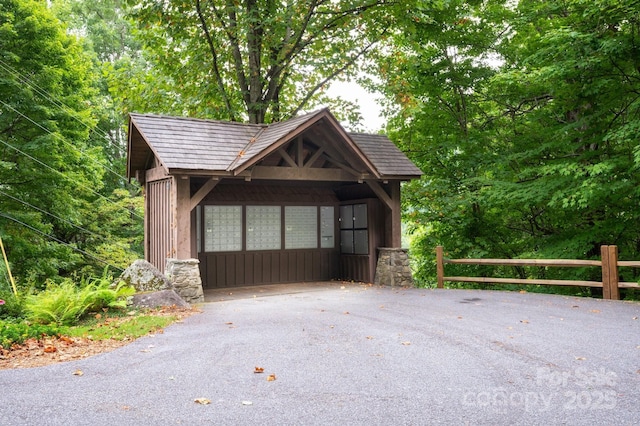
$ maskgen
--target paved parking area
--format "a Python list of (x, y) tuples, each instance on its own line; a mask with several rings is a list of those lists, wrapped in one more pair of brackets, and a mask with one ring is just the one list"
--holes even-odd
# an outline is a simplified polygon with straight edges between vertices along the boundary
[[(208, 292), (201, 312), (153, 337), (142, 338), (125, 347), (88, 359), (33, 369), (0, 371), (0, 425), (170, 425), (175, 424), (258, 425), (442, 425), (516, 424), (547, 425), (638, 424), (640, 406), (640, 304), (548, 295), (456, 290), (398, 289), (354, 284), (318, 283), (308, 286), (274, 287)], [(264, 369), (263, 373), (254, 373), (256, 366)], [(82, 377), (72, 374), (82, 369)]]

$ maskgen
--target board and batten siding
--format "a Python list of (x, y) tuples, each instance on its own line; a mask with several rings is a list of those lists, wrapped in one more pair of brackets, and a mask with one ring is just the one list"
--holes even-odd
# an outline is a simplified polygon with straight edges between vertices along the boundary
[(147, 183), (145, 198), (147, 217), (145, 239), (146, 258), (163, 273), (167, 257), (171, 257), (175, 252), (171, 226), (172, 222), (172, 194), (171, 190), (172, 182), (172, 178), (168, 178)]
[(202, 279), (206, 288), (238, 287), (239, 286), (310, 281), (327, 281), (336, 277), (339, 272), (339, 253), (335, 250), (308, 249), (310, 250), (286, 250), (270, 251), (211, 253), (200, 253), (199, 256)]

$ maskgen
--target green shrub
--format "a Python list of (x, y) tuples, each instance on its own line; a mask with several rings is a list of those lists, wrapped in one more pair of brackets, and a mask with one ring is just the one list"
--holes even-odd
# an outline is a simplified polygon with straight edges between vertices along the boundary
[(127, 302), (126, 298), (136, 292), (133, 288), (120, 282), (115, 288), (111, 288), (111, 280), (105, 272), (101, 278), (81, 279), (80, 286), (76, 286), (72, 280), (66, 279), (60, 284), (49, 282), (46, 289), (39, 293), (27, 297), (25, 308), (28, 319), (36, 323), (43, 324), (71, 325), (76, 324), (81, 317), (89, 312), (94, 312), (104, 308), (124, 308)]
[(0, 300), (4, 301), (4, 303), (0, 305), (0, 319), (13, 318), (24, 318), (24, 302), (22, 298), (14, 295), (13, 292), (0, 290)]
[(88, 304), (87, 312), (95, 312), (105, 308), (125, 308), (127, 305), (127, 298), (135, 293), (135, 288), (126, 284), (124, 281), (121, 281), (113, 288), (110, 280), (98, 279), (96, 281), (88, 284), (83, 288), (88, 289), (86, 296), (86, 300)]
[(11, 347), (14, 343), (19, 344), (30, 338), (40, 338), (46, 335), (53, 336), (58, 335), (60, 331), (57, 326), (45, 325), (34, 325), (23, 322), (18, 322), (0, 321), (0, 346), (7, 349)]
[(55, 284), (49, 281), (45, 290), (33, 295), (27, 296), (25, 308), (28, 320), (41, 324), (46, 324), (69, 325), (76, 323), (79, 319), (87, 310), (89, 306), (80, 288), (79, 290), (71, 280), (66, 280), (60, 284)]

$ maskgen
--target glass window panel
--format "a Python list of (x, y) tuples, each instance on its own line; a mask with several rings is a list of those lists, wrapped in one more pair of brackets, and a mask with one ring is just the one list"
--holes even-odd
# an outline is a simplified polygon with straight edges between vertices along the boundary
[(242, 248), (242, 210), (241, 206), (204, 206), (204, 248), (206, 252), (230, 251), (240, 251)]
[(294, 249), (317, 248), (318, 244), (318, 229), (317, 206), (285, 206), (285, 249)]
[(355, 230), (354, 233), (354, 254), (368, 254), (368, 230)]
[(344, 205), (340, 207), (340, 229), (353, 229), (353, 205)]
[(247, 250), (279, 250), (281, 247), (281, 206), (246, 206), (246, 236)]
[(320, 227), (321, 243), (321, 248), (335, 248), (334, 233), (335, 233), (334, 218), (335, 210), (333, 206), (321, 206), (320, 209), (321, 223)]
[(354, 223), (353, 228), (367, 228), (367, 204), (357, 204), (352, 207), (353, 209)]
[(341, 234), (341, 252), (348, 254), (354, 254), (354, 234), (352, 230), (342, 230), (340, 234)]

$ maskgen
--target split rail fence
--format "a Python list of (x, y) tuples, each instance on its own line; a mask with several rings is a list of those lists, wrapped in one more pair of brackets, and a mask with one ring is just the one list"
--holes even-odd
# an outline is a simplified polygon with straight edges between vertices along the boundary
[[(640, 284), (633, 282), (623, 282), (619, 281), (618, 267), (640, 267), (640, 261), (618, 261), (618, 247), (614, 245), (603, 245), (601, 249), (601, 260), (548, 259), (449, 259), (444, 257), (444, 249), (441, 245), (436, 247), (437, 274), (437, 288), (444, 288), (444, 281), (453, 282), (464, 282), (506, 284), (523, 284), (592, 287), (598, 287), (603, 289), (603, 298), (620, 300), (619, 288), (640, 288)], [(602, 271), (602, 281), (562, 280), (502, 278), (490, 277), (478, 277), (444, 276), (444, 264), (486, 265), (499, 266), (573, 267), (599, 267)]]

